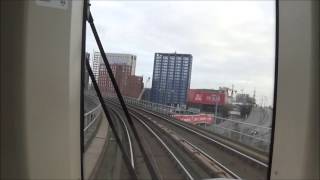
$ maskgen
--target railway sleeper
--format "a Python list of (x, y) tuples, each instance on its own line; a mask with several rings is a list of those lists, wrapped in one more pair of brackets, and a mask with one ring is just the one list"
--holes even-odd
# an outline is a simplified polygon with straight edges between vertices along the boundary
[(190, 145), (186, 140), (182, 138), (173, 131), (170, 129), (160, 124), (153, 120), (149, 122), (151, 122), (157, 126), (164, 132), (170, 136), (181, 148), (189, 154), (205, 169), (208, 173), (209, 174), (216, 178), (235, 178), (227, 172), (217, 164), (202, 153)]

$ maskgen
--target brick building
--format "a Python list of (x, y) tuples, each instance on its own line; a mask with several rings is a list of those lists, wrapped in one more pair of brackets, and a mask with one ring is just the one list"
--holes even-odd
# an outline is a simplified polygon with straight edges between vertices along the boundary
[[(143, 88), (143, 77), (137, 76), (135, 75), (136, 63), (136, 56), (131, 54), (115, 53), (106, 53), (106, 55), (114, 75), (122, 95), (127, 96), (133, 97), (137, 98), (142, 90)], [(93, 69), (95, 77), (98, 79), (98, 84), (104, 96), (115, 95), (115, 91), (112, 83), (106, 70), (106, 68), (102, 59), (100, 52), (94, 52)]]
[[(140, 76), (131, 75), (131, 66), (124, 64), (110, 64), (111, 68), (117, 82), (119, 88), (122, 94), (122, 95), (137, 98), (142, 90), (143, 88), (143, 78)], [(102, 94), (105, 96), (115, 95), (115, 91), (113, 85), (104, 65), (100, 65), (99, 71), (98, 82), (99, 86), (102, 91)]]
[(129, 76), (128, 79), (127, 87), (125, 89), (124, 94), (125, 94), (130, 97), (133, 97), (138, 98), (144, 86), (143, 81), (143, 77), (141, 76)]

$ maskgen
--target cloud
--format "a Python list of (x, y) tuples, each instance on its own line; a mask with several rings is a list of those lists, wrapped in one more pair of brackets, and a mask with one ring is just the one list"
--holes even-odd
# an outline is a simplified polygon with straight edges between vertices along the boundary
[[(189, 53), (193, 55), (193, 64), (191, 84), (191, 88), (216, 88), (220, 86), (230, 86), (234, 84), (238, 90), (242, 89), (251, 94), (255, 88), (258, 95), (267, 97), (272, 105), (273, 94), (275, 54), (275, 1), (269, 0), (265, 1), (92, 1), (91, 10), (93, 14), (98, 31), (107, 52), (115, 52), (136, 54), (138, 56), (136, 74), (152, 77), (154, 52), (166, 52)], [(87, 37), (87, 50), (91, 53), (93, 49), (97, 50), (92, 34), (88, 28)]]

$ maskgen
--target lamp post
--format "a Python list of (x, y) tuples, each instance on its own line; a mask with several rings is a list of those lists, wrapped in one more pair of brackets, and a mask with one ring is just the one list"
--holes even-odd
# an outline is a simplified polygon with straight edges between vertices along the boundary
[(218, 105), (218, 101), (216, 97), (215, 100), (215, 120), (217, 124), (217, 115)]
[(215, 110), (214, 114), (216, 123), (217, 123), (218, 109), (218, 101), (220, 100), (220, 96), (218, 95), (216, 95), (214, 99), (216, 104)]

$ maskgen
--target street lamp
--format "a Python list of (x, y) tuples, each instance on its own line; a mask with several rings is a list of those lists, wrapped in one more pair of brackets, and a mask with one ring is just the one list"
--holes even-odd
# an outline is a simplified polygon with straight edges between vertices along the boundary
[(217, 120), (218, 106), (218, 101), (220, 100), (220, 96), (219, 95), (215, 95), (214, 97), (215, 103), (215, 120), (217, 124)]

